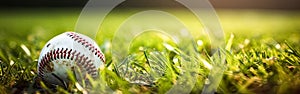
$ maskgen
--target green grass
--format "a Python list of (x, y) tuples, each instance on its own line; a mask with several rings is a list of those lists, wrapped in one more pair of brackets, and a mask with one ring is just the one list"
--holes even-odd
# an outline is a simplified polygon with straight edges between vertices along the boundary
[[(117, 92), (128, 93), (166, 93), (178, 79), (183, 70), (182, 62), (175, 61), (182, 56), (180, 52), (168, 49), (164, 46), (159, 44), (155, 45), (156, 42), (166, 41), (156, 36), (150, 36), (147, 38), (157, 38), (157, 40), (149, 41), (145, 40), (141, 37), (136, 38), (136, 45), (132, 45), (131, 49), (132, 53), (128, 60), (129, 66), (135, 68), (137, 72), (156, 73), (157, 78), (152, 85), (142, 85), (129, 83), (121, 77), (122, 69), (117, 66), (115, 61), (111, 59), (110, 46), (106, 46), (107, 42), (98, 39), (96, 40), (106, 56), (106, 68), (100, 72), (103, 79), (99, 80), (92, 80), (92, 86), (78, 85), (75, 81), (69, 84), (67, 89), (60, 87), (55, 89), (40, 84), (41, 88), (35, 87), (33, 83), (36, 81), (37, 71), (36, 72), (37, 60), (40, 52), (45, 43), (54, 36), (63, 32), (74, 30), (75, 25), (80, 12), (80, 9), (68, 9), (64, 10), (46, 9), (41, 10), (25, 10), (1, 11), (0, 20), (0, 68), (0, 93), (36, 92), (47, 92), (51, 93), (58, 92), (64, 93), (71, 92), (76, 93), (106, 91), (102, 82), (106, 81), (108, 86)], [(300, 12), (296, 11), (277, 11), (255, 10), (219, 10), (218, 13), (225, 32), (226, 42), (230, 47), (226, 52), (226, 63), (227, 67), (217, 91), (219, 93), (296, 93), (300, 91), (300, 45)], [(195, 41), (202, 40), (204, 45), (197, 45), (197, 49), (201, 57), (193, 56), (199, 63), (195, 71), (197, 79), (191, 93), (201, 93), (204, 85), (209, 74), (209, 70), (204, 64), (202, 60), (206, 61), (211, 64), (209, 52), (211, 52), (210, 43), (203, 37), (196, 36)], [(151, 70), (151, 66), (163, 63), (161, 70)], [(118, 16), (111, 16), (116, 21), (107, 24), (113, 27), (115, 23), (121, 18)], [(187, 17), (188, 23), (193, 28), (198, 23), (194, 23)], [(139, 50), (139, 46), (152, 46), (158, 49), (146, 48)], [(103, 31), (115, 30), (107, 28)], [(177, 49), (176, 45), (171, 46)], [(167, 71), (161, 74), (160, 71)], [(28, 48), (29, 52), (25, 52)], [(79, 88), (84, 86), (84, 89)]]

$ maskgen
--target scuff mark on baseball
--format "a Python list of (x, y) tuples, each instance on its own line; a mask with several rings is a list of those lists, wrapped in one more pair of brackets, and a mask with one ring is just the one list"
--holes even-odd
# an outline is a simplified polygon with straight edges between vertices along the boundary
[[(105, 58), (103, 53), (94, 40), (82, 34), (77, 33), (73, 32), (66, 32), (56, 36), (47, 42), (40, 54), (38, 61), (37, 72), (38, 70), (38, 77), (39, 77), (44, 81), (50, 84), (63, 86), (71, 80), (68, 77), (68, 71), (72, 71), (75, 73), (76, 79), (77, 81), (86, 80), (87, 80), (86, 75), (88, 74), (92, 76), (94, 78), (98, 77), (98, 70), (104, 68)], [(79, 69), (81, 71), (76, 71)]]

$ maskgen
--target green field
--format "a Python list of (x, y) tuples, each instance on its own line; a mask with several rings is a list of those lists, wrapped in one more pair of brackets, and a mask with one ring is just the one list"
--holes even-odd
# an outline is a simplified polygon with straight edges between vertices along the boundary
[[(224, 73), (223, 78), (217, 90), (218, 93), (296, 93), (300, 91), (300, 37), (300, 11), (259, 10), (216, 10), (225, 33), (225, 40), (229, 48), (226, 52), (226, 60), (227, 68)], [(47, 92), (51, 93), (58, 92), (64, 93), (71, 92), (73, 93), (95, 92), (104, 85), (96, 80), (90, 89), (83, 84), (84, 90), (73, 83), (70, 83), (67, 88), (61, 87), (53, 88), (42, 85), (39, 87), (34, 86), (35, 78), (37, 75), (37, 61), (40, 51), (47, 41), (56, 35), (66, 31), (73, 31), (80, 13), (80, 9), (24, 9), (20, 10), (1, 10), (0, 21), (0, 88), (0, 93), (7, 93), (36, 92)], [(136, 41), (136, 45), (150, 45), (159, 49), (164, 53), (161, 58), (167, 58), (166, 63), (172, 67), (166, 68), (167, 72), (152, 85), (141, 85), (129, 83), (120, 77), (119, 71), (115, 67), (115, 61), (111, 59), (111, 55), (109, 46), (105, 46), (106, 42), (104, 40), (96, 39), (99, 45), (106, 56), (106, 69), (101, 71), (102, 77), (106, 79), (107, 85), (118, 93), (166, 93), (176, 81), (181, 70), (177, 67), (181, 65), (172, 60), (181, 56), (176, 53), (155, 42), (165, 41), (159, 39), (154, 36), (149, 37), (157, 40), (151, 41), (155, 43), (148, 43), (148, 40), (141, 38)], [(145, 65), (150, 58), (144, 57), (153, 52), (153, 49), (145, 49), (142, 51), (135, 51), (140, 46), (133, 46), (132, 52), (135, 56), (130, 62), (136, 65), (139, 71), (149, 71), (149, 66)], [(201, 93), (205, 80), (208, 77), (209, 71), (201, 62), (197, 71), (196, 69), (197, 79), (191, 93)], [(202, 55), (202, 58), (211, 64), (209, 52), (211, 52), (210, 44), (206, 39), (196, 35), (195, 41), (202, 40), (204, 45), (197, 45), (198, 53)], [(104, 31), (111, 32), (114, 28), (115, 22), (107, 23), (111, 27), (107, 27)], [(119, 19), (121, 15), (110, 15), (115, 21)], [(189, 20), (187, 24), (194, 25), (189, 16), (183, 20)], [(126, 14), (128, 11), (121, 11)], [(172, 46), (175, 48), (178, 46)]]

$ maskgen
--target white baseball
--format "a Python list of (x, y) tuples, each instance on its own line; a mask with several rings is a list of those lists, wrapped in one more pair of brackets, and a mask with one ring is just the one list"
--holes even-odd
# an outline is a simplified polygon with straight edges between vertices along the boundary
[(95, 78), (96, 77), (98, 77), (98, 70), (104, 68), (105, 57), (95, 41), (94, 41), (90, 38), (82, 34), (77, 33), (73, 32), (66, 32), (56, 36), (46, 43), (46, 44), (42, 50), (39, 57), (37, 69), (38, 73), (38, 77), (39, 77), (44, 81), (51, 84), (65, 86), (65, 84), (69, 82), (70, 80), (68, 77), (68, 71), (70, 71), (74, 73), (76, 77), (76, 80), (81, 81), (82, 79), (87, 80), (86, 75), (88, 74)]

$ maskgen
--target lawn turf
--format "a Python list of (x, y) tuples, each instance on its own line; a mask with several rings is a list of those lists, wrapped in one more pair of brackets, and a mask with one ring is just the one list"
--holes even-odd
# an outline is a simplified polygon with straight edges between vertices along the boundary
[[(231, 48), (226, 54), (227, 67), (217, 92), (222, 93), (295, 93), (299, 92), (300, 84), (300, 46), (300, 17), (300, 12), (296, 11), (255, 10), (218, 10), (221, 23), (224, 29), (227, 43), (232, 43)], [(36, 67), (39, 54), (42, 48), (49, 39), (56, 35), (66, 31), (73, 31), (80, 13), (80, 9), (26, 9), (24, 10), (1, 10), (0, 21), (0, 60), (1, 64), (0, 73), (1, 84), (0, 89), (2, 93), (31, 92), (55, 92), (45, 87), (41, 90), (33, 87), (34, 80), (37, 75)], [(176, 79), (176, 68), (171, 69), (171, 72), (167, 72), (164, 77), (158, 80), (154, 86), (148, 86), (131, 84), (120, 78), (113, 62), (110, 57), (109, 48), (105, 48), (105, 42), (98, 42), (104, 40), (96, 40), (105, 53), (107, 62), (107, 68), (101, 72), (105, 77), (110, 87), (118, 92), (129, 93), (164, 93), (170, 88)], [(191, 93), (200, 93), (207, 77), (209, 70), (202, 66), (199, 69), (196, 84)], [(86, 92), (81, 90), (72, 83), (68, 89), (58, 88), (56, 92)], [(205, 46), (198, 45), (199, 53), (206, 55), (205, 59), (209, 62), (208, 57), (203, 51), (210, 51), (208, 41), (203, 40)], [(148, 61), (143, 52), (136, 52), (137, 56), (133, 59), (143, 64)], [(168, 51), (162, 56), (174, 59), (176, 56), (172, 51)], [(167, 63), (175, 64), (171, 66), (177, 66), (175, 62), (171, 60)], [(143, 44), (148, 41), (138, 41), (138, 44)], [(147, 70), (147, 66), (141, 66), (142, 70)], [(149, 55), (152, 50), (148, 50), (144, 52)], [(202, 39), (196, 36), (195, 41)], [(112, 18), (118, 19), (118, 16), (112, 16)], [(29, 52), (26, 51), (28, 48)]]

